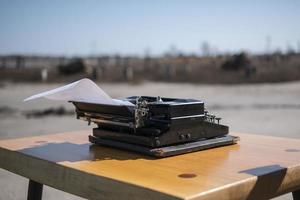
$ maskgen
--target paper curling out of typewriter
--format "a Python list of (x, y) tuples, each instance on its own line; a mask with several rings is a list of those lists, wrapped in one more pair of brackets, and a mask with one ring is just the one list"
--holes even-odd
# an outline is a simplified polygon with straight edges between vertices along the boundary
[(190, 99), (165, 98), (145, 96), (133, 96), (122, 100), (133, 103), (129, 105), (110, 105), (89, 103), (72, 101), (76, 108), (77, 118), (97, 124), (97, 128), (93, 128), (93, 134), (89, 136), (89, 141), (93, 143), (118, 148), (137, 152), (157, 157), (165, 157), (217, 147), (234, 144), (240, 139), (234, 136), (229, 135), (229, 127), (220, 123), (220, 118), (208, 113), (202, 101)]

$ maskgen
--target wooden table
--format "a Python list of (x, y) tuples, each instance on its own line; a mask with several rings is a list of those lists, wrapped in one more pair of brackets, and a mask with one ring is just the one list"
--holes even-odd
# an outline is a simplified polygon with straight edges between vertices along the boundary
[(42, 194), (42, 184), (46, 185), (89, 199), (181, 199), (197, 200), (216, 199), (266, 199), (286, 193), (293, 192), (294, 199), (300, 198), (300, 140), (236, 133), (230, 133), (241, 137), (239, 144), (160, 159), (156, 159), (138, 154), (90, 144), (87, 139), (90, 132), (83, 131), (50, 135), (4, 140), (0, 141), (0, 167), (30, 179), (28, 199), (40, 199)]

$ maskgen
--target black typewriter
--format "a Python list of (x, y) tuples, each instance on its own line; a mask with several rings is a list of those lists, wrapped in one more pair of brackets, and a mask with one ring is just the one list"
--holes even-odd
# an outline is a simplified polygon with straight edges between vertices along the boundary
[(133, 105), (108, 105), (77, 102), (72, 102), (76, 108), (77, 118), (97, 124), (97, 128), (93, 128), (93, 134), (89, 136), (89, 141), (93, 143), (113, 147), (134, 151), (157, 157), (166, 157), (216, 147), (227, 145), (234, 144), (238, 141), (238, 137), (228, 135), (229, 127), (224, 125), (220, 124), (220, 118), (208, 113), (202, 101), (191, 99), (164, 98), (145, 96), (133, 96), (122, 100), (131, 102)]

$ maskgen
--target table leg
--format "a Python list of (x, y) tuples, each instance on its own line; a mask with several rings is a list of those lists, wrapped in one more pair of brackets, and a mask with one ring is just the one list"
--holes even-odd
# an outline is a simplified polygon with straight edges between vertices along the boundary
[(293, 198), (295, 200), (300, 200), (300, 190), (299, 190), (292, 192)]
[(27, 200), (41, 200), (42, 198), (43, 184), (36, 182), (32, 180), (29, 180), (28, 191)]

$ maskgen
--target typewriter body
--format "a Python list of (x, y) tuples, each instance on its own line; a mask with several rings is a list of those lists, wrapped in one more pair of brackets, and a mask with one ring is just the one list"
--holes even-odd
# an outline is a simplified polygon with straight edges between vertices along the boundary
[(93, 143), (137, 152), (157, 157), (163, 157), (176, 155), (215, 147), (234, 144), (238, 141), (237, 137), (228, 135), (229, 130), (228, 126), (220, 124), (220, 118), (208, 113), (202, 101), (191, 99), (185, 99), (165, 98), (145, 96), (133, 96), (122, 100), (131, 102), (133, 105), (107, 105), (77, 102), (72, 102), (76, 108), (77, 118), (97, 124), (97, 128), (93, 128), (93, 134), (89, 136), (89, 140)]

